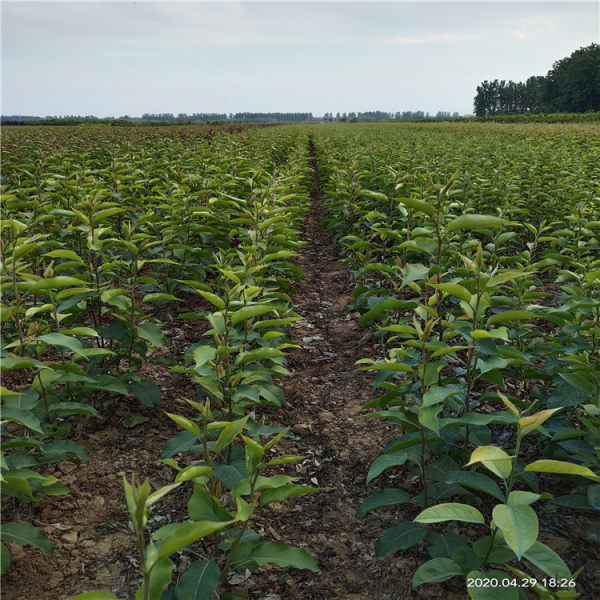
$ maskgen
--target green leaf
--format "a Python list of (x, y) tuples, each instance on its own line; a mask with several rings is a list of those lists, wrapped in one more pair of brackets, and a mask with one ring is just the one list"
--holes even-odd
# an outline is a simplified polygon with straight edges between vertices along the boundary
[(21, 257), (30, 253), (39, 245), (32, 242), (32, 244), (23, 244), (16, 247), (13, 251), (12, 257), (17, 260)]
[(412, 584), (414, 588), (424, 583), (438, 582), (443, 581), (457, 575), (463, 575), (461, 567), (451, 559), (447, 558), (436, 558), (428, 561), (421, 565), (414, 574)]
[(189, 419), (185, 417), (171, 413), (166, 412), (165, 414), (178, 425), (183, 429), (192, 434), (197, 438), (200, 436), (200, 430), (199, 426)]
[(86, 389), (97, 390), (102, 390), (124, 395), (127, 395), (127, 390), (124, 384), (117, 378), (106, 374), (103, 374), (95, 376), (95, 382), (86, 384)]
[(444, 406), (439, 405), (435, 406), (420, 406), (418, 409), (418, 419), (420, 424), (436, 433), (439, 433), (440, 423), (437, 415), (442, 411), (443, 407)]
[[(165, 557), (155, 563), (150, 575), (149, 586), (149, 593), (148, 597), (151, 599), (159, 599), (161, 596), (163, 591), (171, 583), (171, 573), (175, 567), (175, 565), (169, 558)], [(136, 591), (135, 600), (142, 600), (146, 597), (145, 592), (145, 584), (144, 584)]]
[(515, 559), (515, 554), (505, 545), (503, 540), (500, 541), (501, 536), (496, 536), (488, 535), (476, 541), (473, 545), (473, 549), (478, 557), (482, 559), (487, 558), (488, 563), (504, 563)]
[(474, 214), (464, 214), (454, 219), (447, 225), (447, 229), (451, 232), (464, 229), (471, 230), (478, 230), (494, 228), (499, 228), (504, 226), (509, 222), (504, 219), (492, 215)]
[[(303, 550), (281, 542), (266, 543), (266, 542), (238, 544), (239, 552), (248, 551), (247, 558), (255, 562), (260, 566), (267, 564), (273, 564), (282, 567), (290, 567), (300, 569), (306, 569), (316, 573), (320, 571), (313, 557)], [(241, 548), (239, 547), (252, 545), (252, 548)]]
[(509, 476), (512, 470), (512, 458), (503, 450), (494, 446), (483, 446), (474, 450), (471, 455), (469, 462), (465, 466), (480, 462), (497, 476), (505, 479)]
[(203, 290), (196, 290), (199, 294), (220, 310), (223, 310), (225, 307), (225, 302), (220, 298), (214, 294)]
[(324, 488), (292, 484), (290, 485), (286, 485), (276, 488), (267, 490), (261, 495), (259, 503), (261, 507), (276, 502), (281, 502), (289, 498), (310, 494), (318, 491), (322, 491)]
[(539, 525), (537, 516), (534, 510), (528, 505), (521, 505), (511, 506), (503, 504), (495, 505), (492, 513), (494, 521), (502, 533), (506, 543), (515, 553), (520, 561), (522, 555), (526, 551), (536, 542), (539, 530)]
[(435, 214), (435, 210), (433, 206), (422, 200), (414, 198), (398, 198), (396, 200), (412, 209), (426, 214), (432, 218)]
[(65, 440), (55, 439), (43, 445), (40, 450), (41, 455), (44, 463), (54, 463), (63, 460), (69, 461), (78, 464), (81, 462), (89, 463), (89, 456), (85, 448), (80, 444), (71, 440)]
[(59, 402), (50, 406), (47, 413), (60, 414), (78, 414), (96, 417), (97, 418), (101, 418), (100, 414), (93, 406), (78, 402)]
[(248, 521), (253, 514), (255, 509), (255, 502), (247, 502), (239, 495), (235, 497), (236, 503), (236, 510), (235, 517), (238, 521), (244, 522)]
[(62, 330), (62, 333), (66, 335), (79, 335), (89, 337), (100, 337), (97, 331), (89, 327), (78, 326), (80, 327), (76, 327)]
[(249, 416), (247, 416), (242, 419), (234, 421), (222, 430), (216, 443), (213, 449), (215, 453), (219, 453), (233, 441), (237, 435), (241, 433), (245, 426)]
[(550, 408), (574, 406), (580, 404), (584, 404), (589, 397), (589, 393), (587, 393), (575, 388), (565, 381), (557, 387), (547, 401), (547, 406)]
[(497, 323), (514, 322), (520, 321), (529, 320), (533, 318), (539, 318), (537, 314), (531, 311), (521, 310), (508, 310), (491, 316), (488, 320), (488, 324), (492, 325)]
[(145, 504), (146, 508), (155, 504), (164, 496), (165, 496), (177, 487), (179, 487), (179, 483), (169, 483), (168, 485), (164, 485), (160, 488), (150, 494), (146, 499)]
[(17, 474), (17, 476), (13, 475), (15, 470), (12, 470), (4, 474), (2, 485), (3, 491), (9, 490), (20, 493), (31, 498), (33, 496), (30, 484), (27, 477)]
[(428, 530), (413, 522), (407, 521), (394, 526), (383, 532), (380, 537), (376, 540), (374, 548), (376, 556), (382, 556), (400, 550), (405, 550), (422, 541), (427, 536)]
[(527, 551), (523, 553), (523, 557), (539, 568), (552, 578), (559, 579), (571, 579), (571, 574), (570, 570), (559, 555), (543, 543), (536, 541)]
[(101, 294), (101, 301), (104, 303), (111, 303), (111, 300), (116, 297), (128, 295), (128, 290), (121, 288), (112, 288), (105, 291)]
[(486, 524), (483, 515), (475, 508), (466, 504), (456, 503), (445, 503), (427, 508), (420, 513), (415, 517), (414, 521), (420, 523), (435, 523), (453, 520), (482, 524)]
[(455, 425), (467, 424), (472, 425), (479, 425), (479, 426), (491, 424), (516, 424), (518, 419), (515, 415), (508, 412), (497, 412), (486, 414), (470, 412), (462, 416), (464, 417), (448, 419), (446, 425), (450, 426)]
[(444, 480), (448, 484), (460, 484), (489, 494), (504, 503), (504, 495), (494, 480), (484, 474), (470, 471), (458, 471), (449, 471)]
[(56, 277), (42, 279), (32, 284), (27, 284), (27, 289), (30, 293), (35, 294), (53, 289), (64, 288), (68, 287), (81, 286), (85, 285), (85, 282), (74, 277), (66, 276), (58, 276)]
[(132, 381), (127, 384), (126, 387), (129, 394), (134, 396), (142, 405), (153, 408), (156, 408), (160, 402), (161, 396), (161, 389), (154, 383), (148, 380), (143, 379), (139, 381)]
[(35, 340), (50, 345), (64, 347), (85, 358), (85, 354), (83, 354), (83, 347), (80, 341), (76, 338), (71, 337), (58, 333), (52, 333), (37, 337)]
[(156, 324), (150, 323), (144, 323), (135, 327), (138, 335), (138, 336), (150, 342), (154, 347), (159, 348), (164, 345), (164, 337), (161, 330)]
[(161, 559), (166, 557), (180, 549), (195, 542), (200, 539), (209, 535), (231, 524), (231, 521), (221, 522), (205, 522), (207, 521), (184, 525), (163, 539), (158, 547), (158, 554), (157, 559)]
[(161, 454), (161, 459), (167, 459), (179, 452), (185, 452), (191, 449), (197, 443), (197, 438), (194, 434), (187, 431), (182, 431), (177, 434), (167, 442)]
[(506, 503), (508, 506), (529, 505), (534, 503), (539, 500), (543, 495), (526, 491), (511, 491), (508, 496)]
[(394, 298), (386, 298), (386, 299), (378, 303), (362, 316), (359, 321), (359, 327), (364, 327), (372, 322), (382, 315), (385, 312), (389, 310), (402, 309), (408, 310), (415, 307), (419, 304), (416, 302), (401, 300)]
[(211, 346), (199, 346), (195, 348), (192, 354), (194, 360), (196, 368), (204, 365), (209, 361), (214, 359), (216, 355), (216, 349)]
[(285, 259), (294, 257), (299, 255), (298, 253), (287, 250), (282, 250), (268, 254), (263, 257), (263, 261), (268, 261)]
[(175, 598), (178, 600), (212, 600), (215, 591), (219, 583), (221, 574), (218, 565), (213, 561), (209, 561), (205, 559), (201, 559), (194, 562), (190, 565), (182, 576), (175, 590)]
[(197, 522), (205, 521), (212, 522), (230, 522), (234, 519), (228, 512), (215, 501), (208, 490), (199, 485), (195, 485), (193, 493), (188, 503), (188, 512), (191, 518)]
[(594, 391), (594, 385), (590, 381), (580, 374), (576, 373), (559, 373), (559, 376), (563, 379), (573, 387), (589, 395), (592, 395)]
[(378, 457), (371, 466), (367, 475), (366, 482), (367, 484), (384, 471), (389, 468), (395, 466), (399, 466), (405, 463), (409, 459), (409, 454), (404, 451), (397, 452), (399, 453), (384, 454)]
[(70, 260), (80, 262), (84, 262), (74, 251), (68, 250), (63, 250), (59, 249), (55, 250), (46, 253), (43, 255), (53, 258), (64, 258)]
[(34, 359), (23, 358), (17, 357), (10, 357), (3, 358), (0, 362), (0, 369), (4, 371), (20, 369), (36, 368), (41, 369), (49, 369), (50, 367), (41, 362)]
[(142, 300), (145, 303), (161, 301), (180, 301), (182, 300), (171, 294), (165, 293), (149, 293), (144, 296)]
[(98, 212), (94, 213), (94, 221), (97, 223), (105, 219), (120, 213), (124, 211), (125, 209), (121, 207), (113, 207), (98, 211)]
[(214, 474), (225, 487), (231, 489), (241, 481), (248, 477), (248, 475), (245, 464), (245, 461), (242, 457), (241, 459), (233, 461), (229, 464), (216, 465), (214, 468)]
[(464, 287), (458, 284), (448, 283), (442, 283), (440, 284), (428, 284), (432, 287), (469, 303), (471, 302), (471, 293)]
[(231, 316), (231, 321), (233, 325), (243, 322), (251, 318), (275, 311), (277, 307), (275, 305), (267, 304), (256, 304), (254, 305), (246, 306), (234, 312)]
[(285, 355), (282, 351), (275, 348), (265, 347), (241, 353), (240, 353), (236, 359), (236, 363), (243, 364), (264, 359), (271, 359), (273, 360), (285, 356)]
[[(424, 265), (420, 263), (409, 263), (403, 270), (402, 287), (404, 287), (410, 283), (417, 281), (424, 280), (429, 272), (429, 266)], [(406, 311), (413, 307), (406, 306)], [(408, 305), (411, 302), (407, 302)]]
[(498, 275), (494, 276), (487, 280), (485, 284), (485, 289), (497, 286), (512, 280), (523, 277), (527, 276), (527, 273), (520, 271), (513, 271), (509, 270), (499, 273)]
[(51, 543), (46, 536), (41, 530), (26, 522), (9, 522), (3, 524), (0, 533), (0, 539), (4, 542), (13, 542), (22, 546), (28, 545), (40, 550), (52, 556), (53, 552), (53, 548)]
[(402, 489), (392, 488), (384, 488), (386, 489), (379, 490), (369, 495), (363, 502), (357, 512), (357, 517), (376, 509), (397, 504), (399, 503), (410, 502), (410, 495)]
[(465, 391), (463, 386), (457, 385), (447, 385), (445, 386), (432, 386), (427, 390), (423, 396), (422, 406), (425, 407), (436, 405), (444, 401), (451, 396), (462, 393)]
[(443, 535), (430, 530), (427, 535), (426, 545), (427, 551), (432, 558), (451, 558), (455, 551), (459, 548), (464, 548), (468, 546), (467, 542), (459, 535), (451, 531), (446, 531)]
[(1, 419), (4, 421), (9, 421), (21, 424), (38, 433), (43, 434), (44, 432), (41, 426), (39, 419), (28, 410), (7, 406), (2, 406), (1, 413)]
[(600, 485), (589, 485), (587, 492), (587, 496), (589, 504), (596, 510), (600, 510)]
[(600, 481), (600, 476), (597, 475), (587, 467), (563, 461), (553, 460), (538, 460), (526, 466), (524, 470), (527, 471), (550, 473), (573, 475), (577, 475), (591, 479), (595, 481)]

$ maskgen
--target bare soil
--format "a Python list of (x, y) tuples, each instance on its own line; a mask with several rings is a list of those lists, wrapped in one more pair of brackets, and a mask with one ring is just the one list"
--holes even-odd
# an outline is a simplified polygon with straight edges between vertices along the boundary
[[(437, 585), (411, 589), (412, 574), (428, 557), (421, 543), (408, 551), (381, 558), (374, 556), (373, 543), (385, 528), (415, 516), (419, 509), (409, 504), (357, 518), (355, 513), (366, 496), (379, 487), (399, 487), (417, 494), (417, 479), (405, 468), (390, 469), (369, 486), (364, 483), (370, 464), (381, 452), (388, 439), (401, 433), (363, 415), (362, 406), (372, 398), (372, 378), (355, 365), (356, 359), (377, 355), (364, 330), (358, 330), (358, 313), (345, 309), (352, 301), (352, 275), (339, 261), (339, 250), (321, 224), (326, 213), (316, 172), (312, 184), (312, 205), (302, 229), (306, 244), (297, 263), (304, 272), (295, 297), (295, 310), (304, 317), (292, 329), (292, 340), (302, 347), (291, 354), (288, 364), (293, 375), (283, 383), (286, 401), (282, 409), (264, 408), (257, 416), (264, 416), (267, 422), (290, 427), (295, 439), (284, 438), (280, 451), (306, 456), (305, 460), (287, 469), (303, 483), (331, 488), (327, 491), (263, 508), (251, 525), (268, 540), (289, 542), (305, 548), (319, 562), (320, 574), (264, 567), (246, 581), (230, 585), (230, 589), (259, 600), (397, 600), (415, 598), (465, 599), (463, 583), (453, 580)], [(2, 577), (2, 600), (61, 600), (87, 590), (106, 590), (123, 599), (133, 598), (140, 581), (139, 567), (126, 512), (122, 487), (122, 475), (148, 477), (154, 489), (173, 480), (173, 470), (159, 462), (164, 445), (178, 429), (160, 410), (153, 410), (120, 401), (109, 418), (84, 423), (81, 441), (89, 451), (90, 463), (79, 467), (65, 462), (52, 469), (71, 490), (69, 495), (37, 502), (20, 516), (42, 528), (55, 546), (52, 558), (36, 550), (11, 545), (13, 563), (8, 574)], [(594, 590), (600, 590), (598, 546), (584, 542), (581, 534), (589, 521), (576, 512), (564, 511), (543, 521), (541, 539), (558, 551), (572, 567), (586, 566), (581, 580), (585, 598), (594, 598)], [(162, 410), (183, 412), (181, 396), (194, 397), (197, 391), (186, 376), (171, 373), (166, 367), (151, 365), (144, 374), (163, 389)], [(164, 324), (171, 357), (180, 360), (187, 346), (198, 341), (203, 331), (199, 321), (168, 320)], [(153, 512), (150, 523), (154, 528), (186, 518), (185, 506), (191, 490), (183, 486), (163, 500)], [(120, 420), (130, 412), (147, 416), (150, 420), (129, 430), (123, 427)], [(197, 310), (202, 303), (191, 299), (181, 312)], [(177, 557), (178, 574), (187, 568), (187, 556)], [(562, 537), (561, 532), (569, 531), (569, 539)]]

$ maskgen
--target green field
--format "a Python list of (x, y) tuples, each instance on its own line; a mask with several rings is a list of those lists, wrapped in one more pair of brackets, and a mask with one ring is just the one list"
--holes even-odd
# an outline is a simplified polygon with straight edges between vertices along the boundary
[[(137, 593), (136, 599), (258, 598), (272, 592), (286, 598), (367, 597), (371, 583), (367, 574), (351, 588), (335, 582), (319, 535), (361, 544), (385, 580), (402, 587), (376, 597), (502, 599), (591, 597), (600, 580), (589, 556), (598, 556), (600, 493), (600, 124), (418, 123), (299, 125), (226, 131), (207, 126), (2, 128), (2, 550), (3, 598), (62, 597), (102, 587), (102, 578), (72, 577), (51, 591), (43, 576), (21, 588), (19, 581), (59, 540), (40, 517), (79, 490), (78, 472), (94, 465), (87, 441), (109, 426), (131, 441), (160, 430), (147, 454), (108, 474), (120, 491), (110, 494), (115, 506), (127, 504), (133, 562), (126, 568), (137, 576), (126, 591), (84, 596), (99, 600)], [(374, 426), (364, 461), (351, 468), (339, 455), (328, 478), (305, 470), (302, 461), (327, 451), (296, 432), (289, 380), (307, 395), (340, 366), (338, 356), (349, 351), (348, 369), (364, 374), (364, 408), (350, 414), (328, 404), (327, 427), (340, 428), (340, 446), (363, 451), (355, 430)], [(278, 510), (308, 512), (312, 504), (352, 513), (329, 527), (314, 518), (309, 531), (294, 535), (295, 521), (277, 522)], [(341, 261), (334, 291), (315, 244)], [(350, 343), (325, 321), (348, 314), (355, 342)], [(308, 348), (332, 344), (318, 359), (319, 376), (303, 374), (303, 360), (317, 368)], [(570, 552), (551, 547), (548, 530), (568, 540)], [(176, 520), (160, 509), (182, 498)], [(65, 561), (73, 547), (61, 541), (61, 553), (46, 560)], [(409, 575), (392, 575), (404, 556), (411, 566)], [(362, 480), (348, 492), (339, 492), (346, 476)], [(66, 486), (61, 477), (66, 463), (78, 465)], [(297, 568), (288, 584), (282, 571), (262, 565)], [(325, 427), (322, 414), (308, 429), (316, 434)], [(161, 476), (142, 483), (159, 464)], [(349, 575), (359, 567), (342, 562)]]

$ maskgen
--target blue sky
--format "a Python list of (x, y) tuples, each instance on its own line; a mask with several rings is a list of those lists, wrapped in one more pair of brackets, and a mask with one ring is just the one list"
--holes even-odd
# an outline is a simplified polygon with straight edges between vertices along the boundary
[(600, 41), (599, 2), (256, 2), (2, 2), (2, 114), (60, 115), (65, 114), (125, 115), (139, 116), (144, 112), (222, 112), (253, 111), (312, 112), (316, 114), (372, 110), (416, 110), (470, 113), (477, 84), (485, 79), (521, 79), (546, 73), (553, 62), (590, 43)]

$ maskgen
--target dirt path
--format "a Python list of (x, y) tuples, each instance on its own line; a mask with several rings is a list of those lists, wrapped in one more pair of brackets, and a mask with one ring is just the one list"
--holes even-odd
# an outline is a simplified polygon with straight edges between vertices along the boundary
[(277, 585), (274, 577), (272, 592), (284, 599), (337, 599), (354, 600), (411, 598), (410, 581), (416, 564), (404, 564), (406, 560), (374, 557), (373, 543), (383, 529), (395, 522), (377, 516), (355, 517), (357, 509), (370, 490), (365, 486), (365, 478), (372, 461), (379, 455), (386, 441), (397, 433), (376, 420), (360, 417), (362, 406), (372, 398), (371, 387), (372, 378), (357, 367), (354, 361), (376, 353), (370, 343), (360, 344), (366, 330), (358, 330), (358, 313), (342, 310), (353, 301), (351, 272), (339, 261), (339, 247), (333, 243), (333, 235), (322, 227), (325, 210), (318, 175), (313, 171), (312, 204), (304, 223), (303, 238), (307, 242), (297, 263), (304, 273), (294, 298), (294, 308), (303, 318), (292, 331), (293, 341), (302, 347), (290, 356), (289, 366), (294, 375), (283, 383), (287, 403), (274, 416), (275, 421), (289, 428), (300, 438), (285, 450), (306, 456), (297, 473), (304, 483), (334, 488), (329, 492), (297, 499), (278, 506), (278, 514), (269, 514), (264, 526), (283, 540), (302, 546), (317, 559), (321, 568), (321, 574), (291, 571), (284, 585)]

